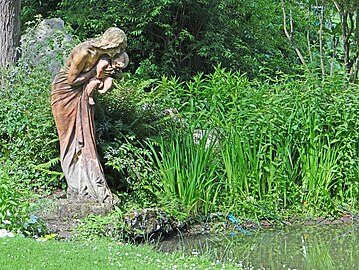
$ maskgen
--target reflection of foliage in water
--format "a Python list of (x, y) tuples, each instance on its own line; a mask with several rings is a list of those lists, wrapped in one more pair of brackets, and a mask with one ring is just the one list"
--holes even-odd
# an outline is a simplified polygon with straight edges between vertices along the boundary
[(359, 262), (359, 255), (357, 251), (359, 246), (357, 228), (353, 225), (330, 225), (326, 226), (322, 225), (314, 226), (291, 228), (287, 227), (282, 229), (268, 230), (258, 232), (251, 237), (241, 234), (231, 237), (226, 234), (213, 236), (199, 235), (180, 239), (181, 245), (174, 246), (169, 242), (164, 241), (161, 248), (167, 250), (181, 249), (185, 252), (198, 256), (203, 255), (209, 255), (216, 260), (235, 263), (243, 266), (244, 269), (336, 269), (355, 269)]

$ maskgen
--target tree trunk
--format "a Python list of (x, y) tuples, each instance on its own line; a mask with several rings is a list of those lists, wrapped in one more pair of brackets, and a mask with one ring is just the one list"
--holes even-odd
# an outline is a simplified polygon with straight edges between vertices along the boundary
[(284, 0), (281, 0), (282, 5), (283, 19), (283, 24), (284, 32), (286, 36), (290, 42), (300, 60), (301, 63), (305, 66), (306, 66), (306, 63), (304, 58), (299, 49), (295, 43), (293, 37), (293, 23), (292, 12), (292, 8), (290, 7), (289, 21), (290, 25), (290, 32), (288, 32), (287, 26), (287, 22), (285, 8)]
[(20, 12), (21, 0), (0, 0), (0, 63), (0, 67), (4, 67), (10, 65), (15, 64), (18, 56), (17, 48), (19, 44), (20, 36)]
[(351, 75), (352, 75), (351, 81), (353, 82), (357, 82), (359, 69), (359, 27), (359, 1), (357, 0), (355, 2), (355, 60), (354, 69)]
[[(324, 79), (325, 73), (325, 68), (323, 56), (323, 29), (324, 19), (324, 15), (325, 9), (324, 2), (323, 0), (321, 4), (322, 8), (319, 14), (319, 21), (320, 25), (319, 30), (319, 51), (320, 63), (322, 76)], [(320, 3), (316, 2), (316, 5), (319, 6), (319, 4)]]

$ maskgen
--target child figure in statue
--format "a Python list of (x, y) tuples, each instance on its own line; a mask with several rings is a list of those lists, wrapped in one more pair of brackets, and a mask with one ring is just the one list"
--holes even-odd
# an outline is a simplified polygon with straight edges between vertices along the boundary
[(89, 104), (94, 105), (95, 103), (93, 98), (93, 94), (95, 90), (103, 94), (107, 92), (112, 87), (113, 83), (113, 78), (120, 79), (122, 76), (122, 70), (127, 67), (129, 62), (129, 58), (126, 52), (122, 52), (116, 55), (112, 58), (104, 56), (105, 57), (100, 58), (96, 66), (96, 76), (90, 80), (86, 87), (85, 91), (87, 92), (89, 99)]

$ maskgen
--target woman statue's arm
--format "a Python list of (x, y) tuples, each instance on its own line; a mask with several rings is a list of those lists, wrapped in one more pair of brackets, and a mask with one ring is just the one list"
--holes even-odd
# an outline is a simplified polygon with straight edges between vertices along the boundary
[(70, 82), (68, 80), (69, 85), (73, 86), (77, 86), (83, 84), (87, 82), (92, 78), (95, 77), (96, 73), (96, 69), (94, 66), (90, 71), (86, 72), (80, 73), (74, 81)]
[(74, 51), (72, 56), (68, 74), (67, 79), (68, 84), (72, 86), (77, 86), (83, 84), (88, 81), (93, 77), (96, 75), (96, 66), (95, 66), (90, 70), (86, 72), (82, 72), (88, 59), (89, 55), (87, 51), (88, 50), (76, 50), (78, 51)]

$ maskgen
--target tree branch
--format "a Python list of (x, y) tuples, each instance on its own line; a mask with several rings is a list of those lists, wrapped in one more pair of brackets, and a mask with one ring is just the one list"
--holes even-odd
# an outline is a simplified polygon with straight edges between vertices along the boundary
[[(284, 0), (281, 0), (282, 5), (283, 19), (283, 26), (284, 32), (286, 36), (290, 42), (294, 49), (302, 64), (306, 66), (306, 62), (305, 62), (304, 58), (299, 49), (296, 45), (292, 37), (292, 32), (290, 35), (287, 29), (287, 25), (286, 14), (285, 9)], [(290, 17), (290, 24), (292, 28), (292, 20), (293, 22), (291, 15)], [(293, 29), (290, 30), (293, 31)], [(289, 13), (291, 14), (291, 12)]]

